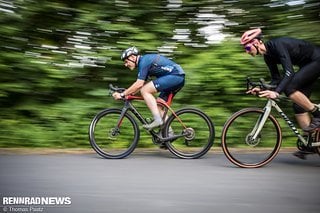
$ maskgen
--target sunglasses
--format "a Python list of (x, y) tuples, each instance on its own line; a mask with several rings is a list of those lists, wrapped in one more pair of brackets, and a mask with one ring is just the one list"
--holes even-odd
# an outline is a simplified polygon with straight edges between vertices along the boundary
[(252, 50), (252, 46), (254, 46), (254, 40), (249, 42), (245, 44), (244, 45), (244, 49), (249, 52)]
[(244, 48), (246, 51), (250, 52), (252, 48), (252, 44), (250, 43), (246, 45), (245, 44)]

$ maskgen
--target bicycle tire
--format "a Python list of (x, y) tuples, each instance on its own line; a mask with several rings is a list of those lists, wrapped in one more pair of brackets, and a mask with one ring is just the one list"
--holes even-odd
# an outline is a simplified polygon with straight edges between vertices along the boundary
[(89, 129), (89, 137), (90, 143), (93, 149), (101, 156), (108, 159), (118, 159), (125, 158), (133, 152), (136, 147), (139, 140), (140, 135), (140, 131), (138, 125), (133, 116), (128, 113), (125, 114), (120, 123), (121, 125), (118, 130), (117, 124), (121, 114), (121, 109), (105, 109), (96, 115), (91, 122)]
[(265, 165), (272, 161), (279, 151), (281, 146), (282, 136), (281, 128), (277, 120), (271, 115), (269, 115), (261, 131), (258, 136), (258, 139), (254, 141), (250, 140), (250, 134), (263, 113), (265, 112), (261, 109), (255, 108), (245, 108), (233, 114), (226, 122), (222, 130), (221, 141), (222, 148), (225, 155), (233, 164), (243, 168), (257, 168)]
[[(165, 143), (169, 151), (176, 156), (183, 159), (194, 159), (199, 158), (206, 154), (210, 149), (214, 142), (215, 132), (214, 125), (211, 119), (203, 112), (198, 109), (194, 108), (184, 108), (177, 111), (169, 117), (165, 124), (163, 133), (165, 137), (169, 137), (173, 130), (173, 134), (181, 134), (187, 130), (190, 134)], [(185, 126), (184, 128), (179, 121), (179, 118)]]

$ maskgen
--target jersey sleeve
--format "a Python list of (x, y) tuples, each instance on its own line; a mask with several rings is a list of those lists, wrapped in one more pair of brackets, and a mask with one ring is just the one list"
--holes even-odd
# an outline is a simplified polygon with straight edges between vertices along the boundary
[(284, 76), (276, 90), (279, 93), (283, 91), (289, 83), (290, 82), (294, 75), (294, 71), (290, 56), (288, 50), (280, 44), (278, 44), (278, 51), (280, 62), (282, 66), (284, 72)]
[(264, 58), (264, 59), (269, 69), (271, 77), (271, 84), (276, 84), (278, 85), (281, 80), (281, 76), (276, 62), (271, 59), (267, 57)]
[(137, 79), (146, 81), (148, 78), (149, 74), (149, 70), (151, 66), (151, 63), (147, 61), (151, 61), (150, 60), (146, 60), (146, 55), (144, 59), (143, 57), (140, 62), (139, 60), (138, 73)]
[(139, 69), (137, 79), (146, 81), (148, 77), (148, 69), (144, 68), (140, 68), (142, 69)]

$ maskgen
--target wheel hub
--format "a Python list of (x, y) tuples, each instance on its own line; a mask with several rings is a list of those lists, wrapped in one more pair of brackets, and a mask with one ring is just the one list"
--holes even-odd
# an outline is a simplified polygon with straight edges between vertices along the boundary
[(253, 136), (250, 134), (249, 133), (246, 137), (246, 143), (250, 146), (256, 146), (260, 143), (261, 139), (261, 136), (260, 133), (256, 139), (253, 139)]
[(118, 128), (114, 128), (110, 129), (110, 130), (108, 134), (109, 137), (107, 138), (111, 139), (115, 139), (117, 135), (119, 135), (120, 132)]
[(185, 139), (189, 141), (193, 140), (195, 137), (195, 132), (193, 128), (188, 128), (184, 129), (183, 135), (184, 133), (185, 135)]

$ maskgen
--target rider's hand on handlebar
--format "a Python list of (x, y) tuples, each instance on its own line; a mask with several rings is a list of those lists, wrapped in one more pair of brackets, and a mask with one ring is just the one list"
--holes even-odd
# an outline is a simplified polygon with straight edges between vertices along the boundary
[(123, 98), (121, 96), (120, 93), (116, 92), (115, 91), (112, 95), (115, 100), (119, 100)]
[(253, 88), (247, 91), (246, 94), (258, 95), (260, 93), (261, 89), (256, 87), (257, 88)]
[(264, 97), (272, 99), (275, 99), (279, 97), (279, 93), (274, 91), (266, 90), (262, 91), (259, 92), (259, 97)]

